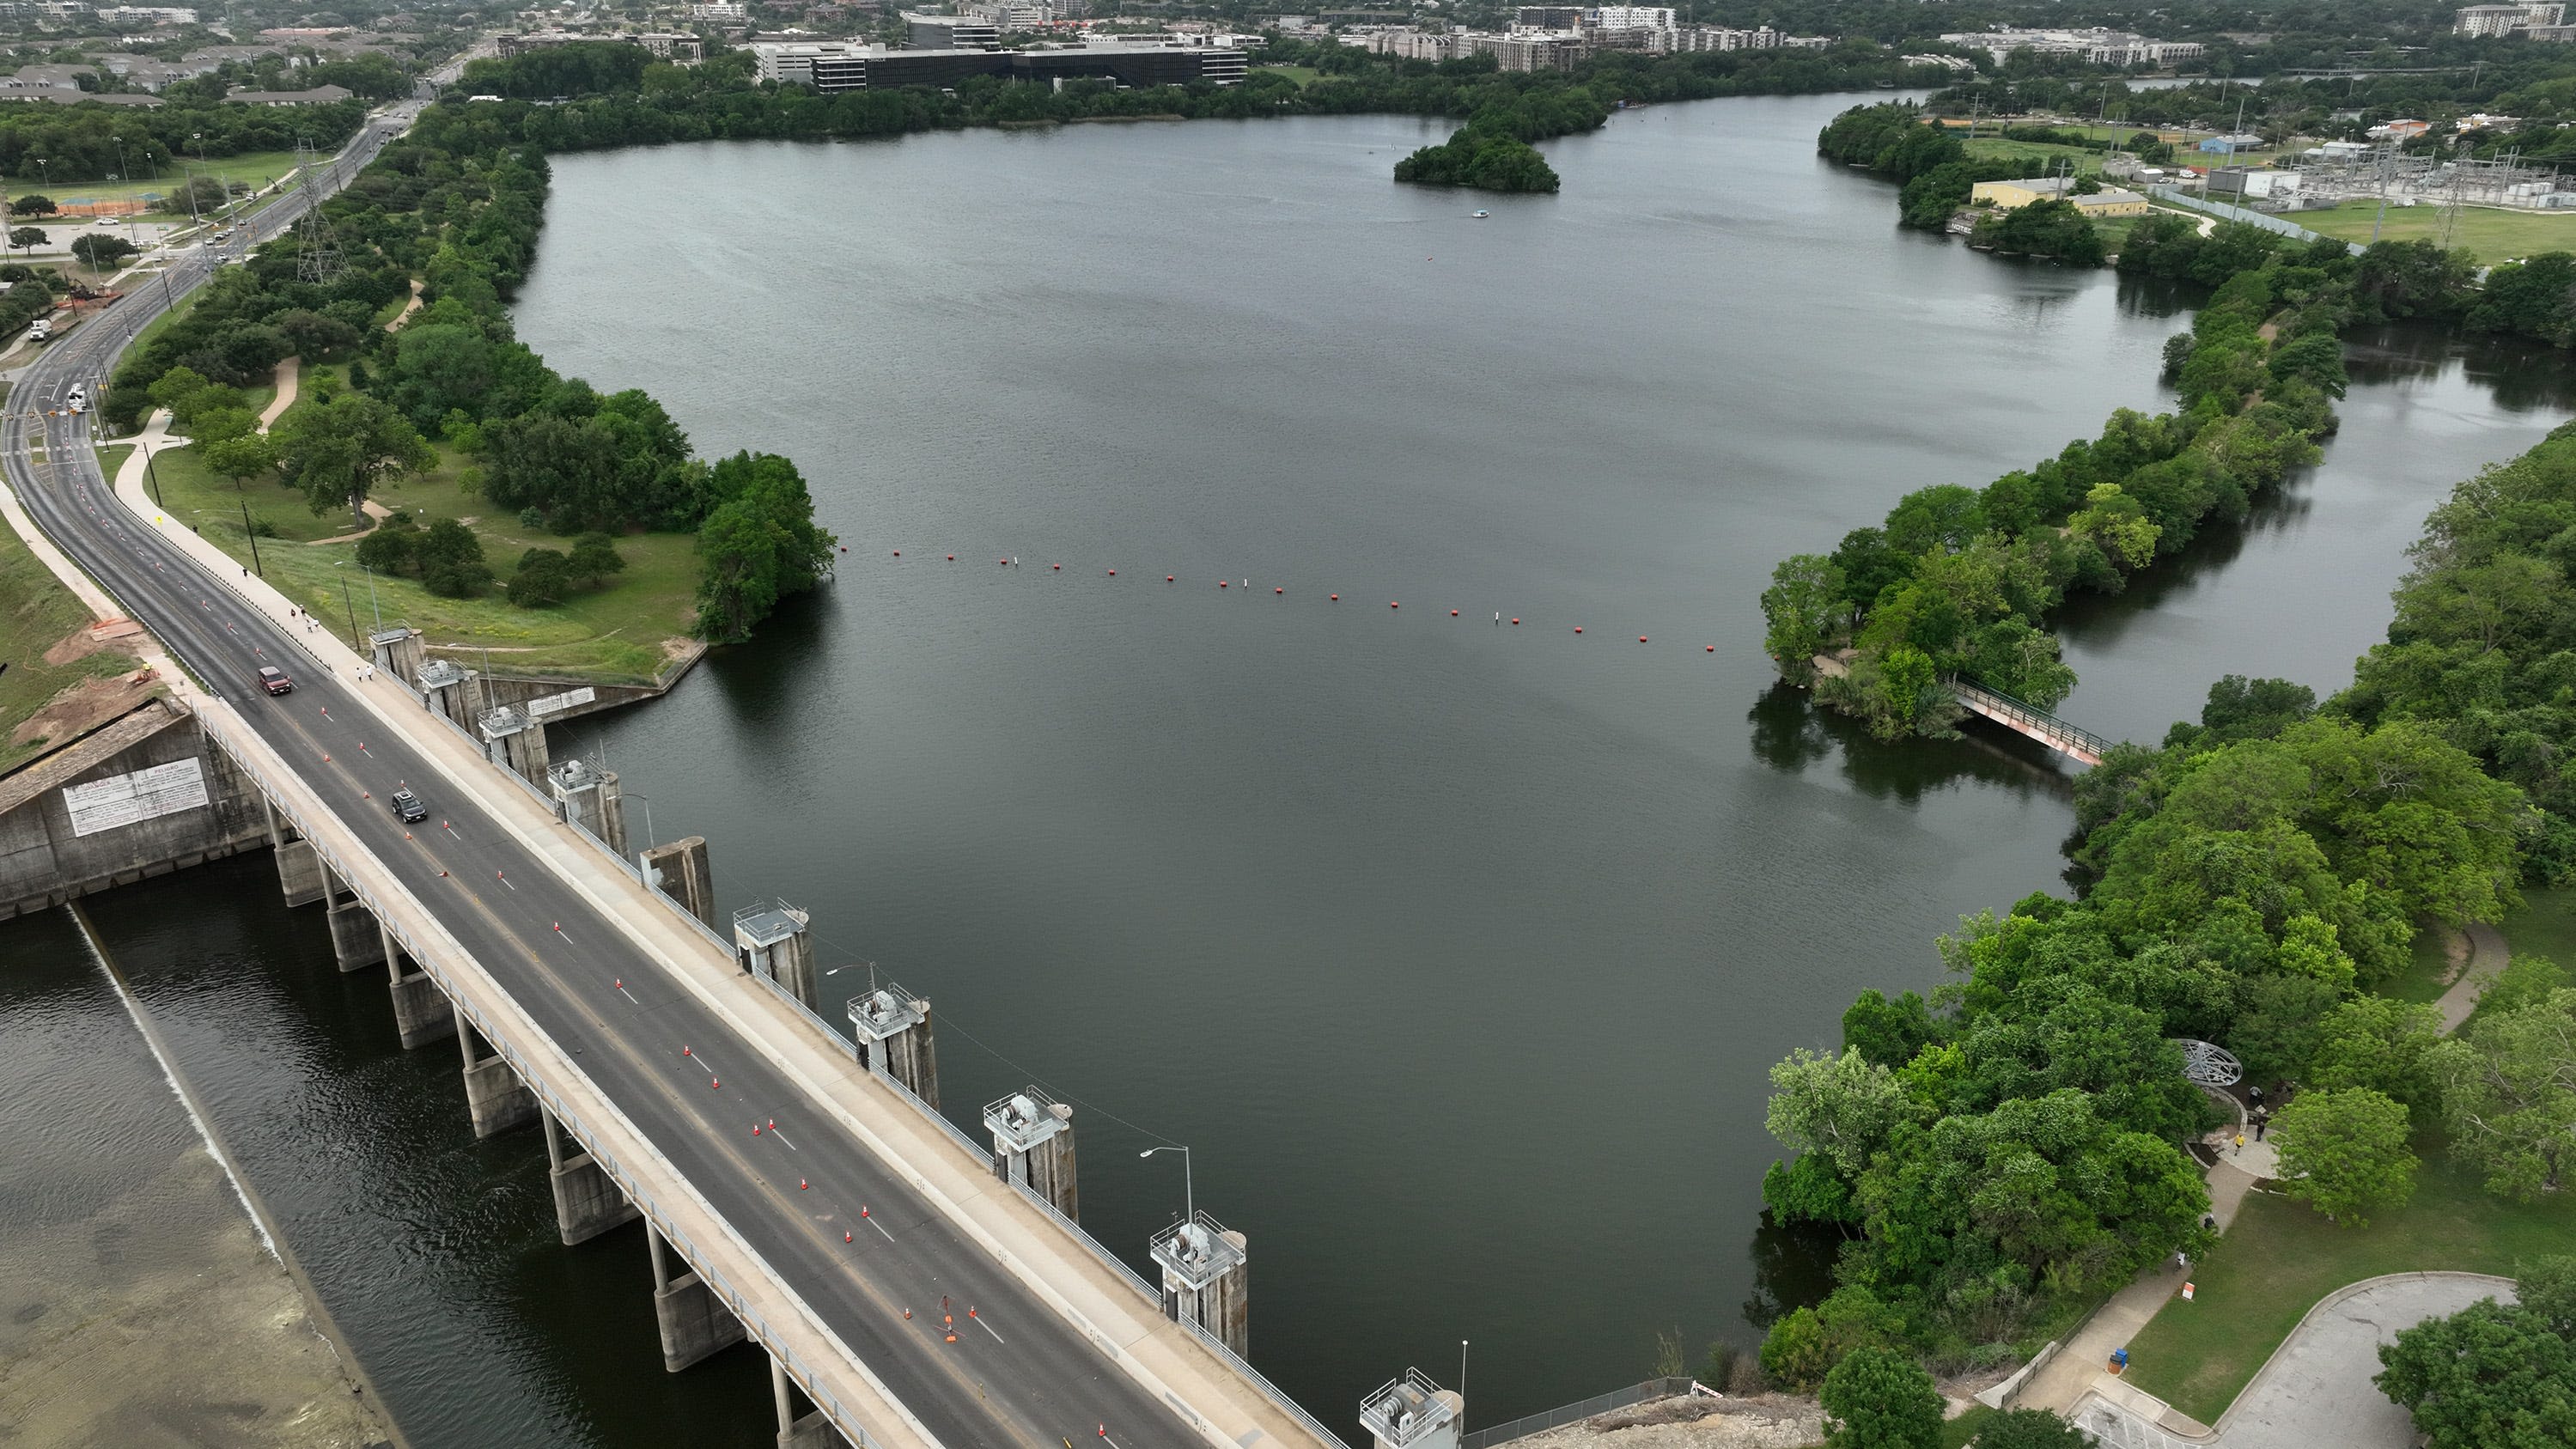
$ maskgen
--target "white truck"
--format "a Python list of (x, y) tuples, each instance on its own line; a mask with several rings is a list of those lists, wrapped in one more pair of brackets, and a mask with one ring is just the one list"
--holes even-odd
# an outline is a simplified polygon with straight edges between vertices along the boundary
[(50, 338), (52, 331), (52, 321), (50, 317), (39, 317), (32, 322), (26, 335), (31, 341), (44, 342)]

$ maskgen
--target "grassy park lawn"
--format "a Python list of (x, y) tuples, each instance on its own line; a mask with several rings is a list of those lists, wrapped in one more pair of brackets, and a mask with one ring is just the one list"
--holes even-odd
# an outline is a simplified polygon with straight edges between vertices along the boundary
[(61, 692), (88, 679), (114, 677), (136, 668), (136, 658), (111, 648), (55, 665), (43, 659), (47, 648), (93, 622), (91, 612), (29, 550), (13, 529), (0, 525), (0, 642), (0, 659), (10, 666), (0, 673), (0, 771), (12, 770), (41, 752), (49, 741), (34, 737), (24, 744), (12, 743), (20, 727)]
[[(2576, 214), (2510, 211), (2496, 208), (2462, 207), (2451, 237), (2451, 245), (2472, 252), (2480, 263), (2490, 264), (2549, 251), (2576, 250)], [(2370, 242), (2381, 207), (2376, 199), (2355, 199), (2331, 209), (2298, 211), (2288, 218), (2313, 231), (2347, 241)], [(2402, 207), (2391, 204), (2377, 232), (2381, 240), (2441, 240), (2443, 207), (2424, 205)]]
[(2196, 1300), (2172, 1299), (2130, 1343), (2129, 1381), (2203, 1423), (2214, 1423), (2305, 1313), (2329, 1292), (2356, 1281), (2397, 1272), (2442, 1269), (2511, 1275), (2517, 1260), (2565, 1251), (2576, 1238), (2576, 1198), (2566, 1194), (2530, 1206), (2489, 1195), (2475, 1172), (2454, 1163), (2429, 1134), (2417, 1142), (2425, 1157), (2412, 1202), (2357, 1229), (2339, 1227), (2302, 1205), (2269, 1193), (2249, 1196), (2228, 1233), (2194, 1273)]
[(2415, 935), (2410, 963), (2397, 977), (2375, 988), (2377, 994), (2410, 1003), (2430, 1003), (2438, 1000), (2448, 986), (2444, 979), (2450, 968), (2444, 931), (2437, 926), (2425, 925)]
[(2576, 888), (2525, 887), (2525, 907), (2508, 913), (2499, 926), (2512, 955), (2540, 955), (2565, 968), (2576, 969)]
[(2099, 175), (2104, 154), (2078, 147), (1986, 137), (1964, 142), (1970, 157), (1978, 159), (2008, 159), (2025, 167), (2024, 176), (2054, 175), (2061, 160), (2067, 162), (2073, 175)]
[(1264, 66), (1256, 68), (1264, 72), (1283, 75), (1295, 81), (1301, 88), (1312, 84), (1321, 77), (1321, 72), (1311, 67), (1287, 65), (1279, 66)]
[[(246, 490), (204, 468), (190, 448), (155, 456), (162, 498), (171, 513), (244, 564), (253, 560), (242, 512), (277, 531), (258, 540), (259, 563), (270, 583), (317, 616), (347, 630), (353, 612), (360, 630), (371, 630), (378, 610), (387, 623), (403, 622), (423, 630), (432, 647), (490, 651), (494, 669), (579, 676), (610, 683), (650, 680), (667, 660), (662, 641), (684, 635), (690, 621), (697, 570), (693, 536), (672, 534), (632, 535), (617, 541), (628, 567), (605, 586), (544, 610), (514, 608), (495, 590), (480, 599), (442, 599), (411, 579), (378, 576), (371, 582), (355, 562), (355, 541), (324, 542), (350, 532), (350, 516), (339, 508), (317, 517), (298, 494), (276, 484), (252, 483)], [(451, 516), (467, 522), (484, 544), (487, 561), (504, 581), (527, 548), (569, 549), (569, 541), (520, 524), (458, 489), (459, 462), (449, 454), (432, 473), (386, 486), (375, 496), (387, 506), (417, 509), (428, 520)]]
[(212, 175), (227, 182), (260, 187), (286, 174), (297, 162), (292, 150), (211, 158), (202, 168), (191, 155), (182, 165), (164, 160), (160, 166), (160, 175), (110, 181), (100, 180), (48, 182), (41, 180), (16, 179), (11, 183), (16, 192), (39, 191), (60, 205), (141, 199), (152, 200), (175, 194), (188, 174)]

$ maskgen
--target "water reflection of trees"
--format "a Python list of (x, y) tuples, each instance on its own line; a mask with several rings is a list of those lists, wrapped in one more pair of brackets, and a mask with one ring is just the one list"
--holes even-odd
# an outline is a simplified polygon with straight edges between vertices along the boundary
[(2280, 485), (2255, 501), (2241, 524), (2215, 523), (2203, 529), (2182, 552), (2159, 560), (2143, 574), (2132, 576), (2119, 594), (2071, 593), (2056, 613), (2051, 626), (2063, 638), (2099, 651), (2115, 646), (2130, 627), (2210, 575), (2235, 563), (2250, 538), (2303, 522), (2315, 505), (2303, 490), (2314, 470), (2310, 466), (2293, 470)]
[(1751, 753), (1761, 762), (1786, 773), (1802, 774), (1829, 761), (1837, 761), (1842, 778), (1866, 796), (1914, 805), (1927, 795), (1966, 781), (2062, 798), (2071, 793), (2071, 779), (2053, 752), (2016, 734), (1971, 719), (1957, 739), (1909, 739), (1890, 744), (1875, 739), (1858, 722), (1816, 704), (1809, 693), (1781, 680), (1758, 699), (1748, 714)]
[(1790, 1311), (1820, 1302), (1834, 1287), (1832, 1268), (1844, 1237), (1835, 1229), (1819, 1224), (1777, 1225), (1765, 1210), (1747, 1248), (1753, 1267), (1752, 1292), (1741, 1307), (1745, 1321), (1760, 1335)]
[(2446, 326), (2420, 322), (2402, 322), (2355, 330), (2346, 336), (2346, 367), (2356, 388), (2438, 380), (2456, 366), (2466, 380), (2488, 390), (2497, 409), (2515, 414), (2541, 410), (2576, 410), (2576, 360), (2566, 351), (2526, 339), (2463, 335)]

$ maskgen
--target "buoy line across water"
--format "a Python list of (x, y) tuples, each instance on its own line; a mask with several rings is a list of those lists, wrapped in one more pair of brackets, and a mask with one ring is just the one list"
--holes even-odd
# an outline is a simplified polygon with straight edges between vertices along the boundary
[[(1246, 578), (1221, 578), (1216, 581), (1216, 589), (1232, 593), (1249, 594), (1253, 592), (1252, 580)], [(1005, 555), (997, 560), (1003, 567), (1016, 569), (1016, 557)], [(1115, 579), (1121, 576), (1117, 568), (1106, 568), (1100, 572), (1105, 578)], [(1288, 592), (1285, 586), (1273, 586), (1273, 597), (1285, 598)], [(1053, 563), (1047, 572), (1051, 575), (1065, 572), (1063, 563)], [(902, 560), (905, 555), (901, 549), (889, 550), (891, 560)], [(1178, 585), (1177, 574), (1166, 574), (1165, 585)], [(1641, 634), (1636, 638), (1639, 645), (1649, 645), (1651, 635)], [(1342, 600), (1340, 593), (1329, 593), (1327, 602), (1337, 604)], [(1514, 616), (1509, 619), (1509, 625), (1517, 627), (1523, 623), (1522, 617)], [(1461, 610), (1452, 607), (1448, 612), (1450, 618), (1461, 618)], [(1498, 610), (1492, 617), (1498, 627), (1505, 618)], [(1572, 627), (1573, 635), (1584, 635), (1585, 627), (1578, 625)], [(1704, 645), (1704, 654), (1716, 654), (1716, 645)], [(1389, 611), (1400, 611), (1400, 601), (1390, 601)], [(852, 552), (847, 545), (840, 545), (837, 552), (845, 555)], [(946, 562), (955, 562), (956, 554), (945, 554)]]

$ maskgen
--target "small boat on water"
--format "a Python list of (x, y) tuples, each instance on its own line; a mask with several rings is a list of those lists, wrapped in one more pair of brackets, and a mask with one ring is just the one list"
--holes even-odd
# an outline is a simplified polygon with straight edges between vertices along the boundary
[(1480, 209), (1472, 213), (1473, 219), (1487, 219), (1490, 215), (1489, 211)]

